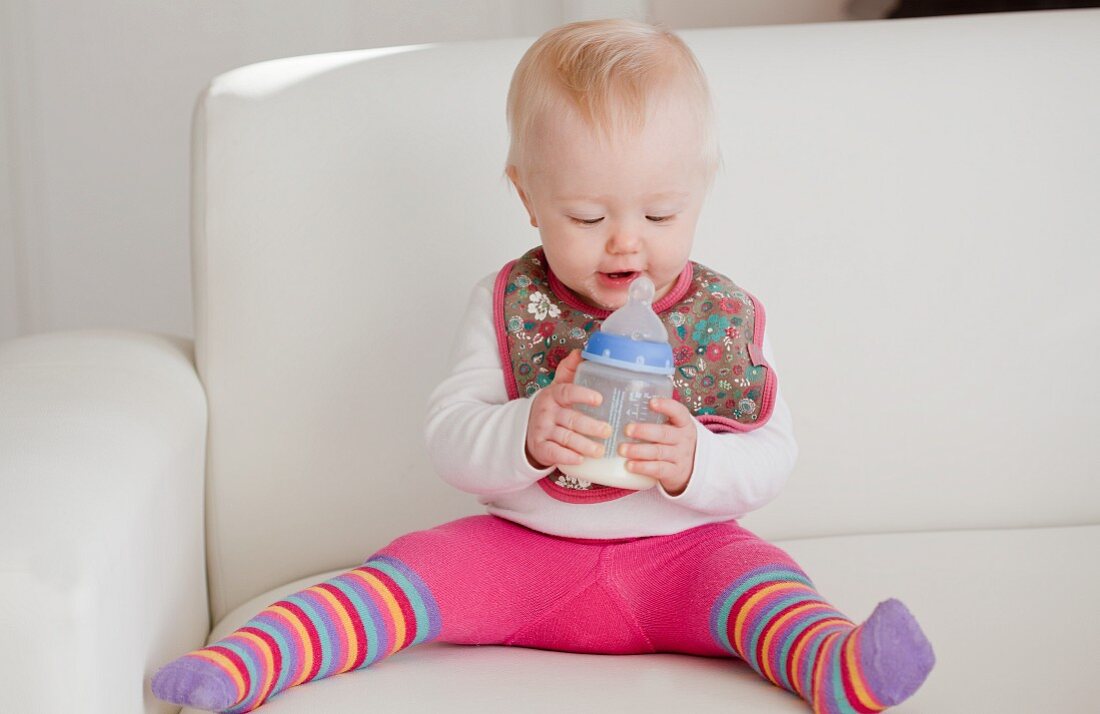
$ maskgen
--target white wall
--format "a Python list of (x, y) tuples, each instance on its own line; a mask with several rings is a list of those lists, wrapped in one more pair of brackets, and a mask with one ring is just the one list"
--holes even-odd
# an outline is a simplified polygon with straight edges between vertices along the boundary
[(17, 221), (16, 208), (22, 203), (14, 191), (19, 170), (16, 161), (18, 142), (11, 119), (15, 91), (23, 85), (16, 80), (22, 75), (16, 61), (22, 54), (16, 50), (12, 29), (17, 26), (13, 5), (0, 1), (0, 339), (24, 333), (23, 326), (29, 321), (19, 312), (27, 306), (26, 289), (20, 283), (26, 279), (27, 271), (21, 251), (23, 243), (16, 238), (24, 233)]
[(193, 336), (188, 235), (189, 138), (192, 104), (212, 76), (241, 65), (292, 55), (427, 42), (538, 35), (561, 22), (607, 16), (647, 17), (675, 28), (848, 19), (847, 0), (802, 0), (780, 3), (763, 0), (376, 0), (190, 0), (186, 2), (140, 2), (133, 0), (0, 0), (0, 339), (29, 333), (85, 327), (126, 327)]

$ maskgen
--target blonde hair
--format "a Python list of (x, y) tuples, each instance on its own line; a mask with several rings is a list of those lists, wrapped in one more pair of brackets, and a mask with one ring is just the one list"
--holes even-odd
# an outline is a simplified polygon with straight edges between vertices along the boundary
[(604, 143), (622, 132), (635, 132), (643, 127), (652, 101), (667, 97), (670, 89), (684, 93), (702, 131), (702, 156), (709, 182), (722, 162), (714, 121), (714, 112), (707, 81), (698, 60), (681, 38), (666, 27), (628, 19), (607, 19), (576, 22), (553, 28), (538, 38), (522, 57), (513, 74), (507, 98), (506, 117), (510, 135), (510, 146), (506, 163), (522, 170), (529, 166), (531, 139), (539, 119), (555, 112), (575, 110)]

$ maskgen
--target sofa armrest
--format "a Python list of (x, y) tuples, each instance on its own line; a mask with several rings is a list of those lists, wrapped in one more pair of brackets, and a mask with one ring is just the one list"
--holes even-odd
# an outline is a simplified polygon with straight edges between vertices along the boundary
[(177, 709), (154, 699), (148, 689), (149, 676), (162, 663), (204, 644), (209, 625), (205, 569), (203, 491), (207, 416), (205, 395), (193, 365), (191, 340), (119, 329), (40, 333), (0, 343), (0, 673), (0, 711), (106, 713), (173, 712)]

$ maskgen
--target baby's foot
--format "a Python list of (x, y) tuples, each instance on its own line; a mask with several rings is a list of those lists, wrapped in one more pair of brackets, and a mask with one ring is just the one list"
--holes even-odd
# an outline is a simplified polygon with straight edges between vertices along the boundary
[(919, 688), (934, 665), (935, 659), (931, 646), (917, 622), (902, 602), (895, 599), (889, 599), (879, 604), (862, 627), (859, 644), (860, 664), (868, 685), (881, 704), (892, 706), (905, 700)]
[(906, 700), (921, 686), (936, 660), (931, 646), (907, 608), (895, 599), (880, 603), (865, 623), (848, 631), (827, 636), (813, 658), (813, 673), (810, 696), (806, 696), (816, 714), (864, 713), (877, 712)]
[(207, 660), (196, 657), (184, 656), (171, 662), (156, 673), (152, 680), (152, 691), (160, 699), (170, 702), (208, 711), (219, 711), (227, 709), (239, 701), (238, 688), (228, 673), (222, 668)]

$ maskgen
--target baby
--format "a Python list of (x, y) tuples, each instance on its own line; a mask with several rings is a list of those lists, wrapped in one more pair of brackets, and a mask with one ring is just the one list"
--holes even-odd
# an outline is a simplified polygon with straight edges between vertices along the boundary
[[(876, 712), (903, 701), (921, 685), (935, 662), (932, 649), (916, 621), (899, 600), (885, 600), (860, 626), (829, 605), (789, 555), (739, 526), (736, 519), (770, 502), (785, 482), (797, 455), (789, 410), (780, 393), (760, 302), (725, 276), (689, 259), (696, 223), (720, 161), (707, 82), (693, 54), (677, 36), (662, 28), (623, 19), (574, 23), (548, 31), (526, 52), (514, 74), (506, 107), (512, 142), (506, 170), (542, 243), (482, 279), (474, 289), (451, 356), (451, 372), (430, 397), (426, 429), (428, 453), (445, 482), (477, 496), (488, 512), (401, 536), (354, 569), (274, 603), (222, 640), (170, 662), (153, 677), (152, 689), (160, 699), (208, 710), (246, 713), (290, 686), (364, 667), (421, 642), (509, 645), (600, 654), (671, 652), (742, 659), (761, 676), (803, 698), (817, 712)], [(673, 399), (655, 399), (650, 407), (668, 419), (661, 425), (627, 424), (628, 443), (619, 447), (630, 471), (657, 479), (657, 486), (636, 492), (565, 477), (556, 467), (599, 456), (611, 426), (580, 413), (574, 405), (598, 403), (601, 395), (572, 382), (585, 340), (611, 312), (625, 303), (630, 282), (642, 274), (657, 286), (653, 306), (668, 330), (677, 366)]]

